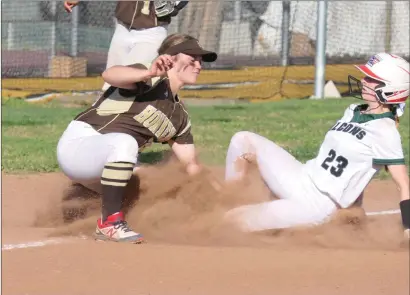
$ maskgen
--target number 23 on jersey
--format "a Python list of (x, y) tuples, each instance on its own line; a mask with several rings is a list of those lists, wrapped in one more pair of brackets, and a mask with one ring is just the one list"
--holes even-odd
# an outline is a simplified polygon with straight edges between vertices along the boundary
[(347, 159), (341, 155), (337, 155), (336, 151), (332, 149), (328, 152), (328, 156), (323, 162), (321, 165), (322, 168), (329, 171), (332, 175), (336, 177), (340, 177), (343, 173), (345, 168), (347, 167), (349, 163)]

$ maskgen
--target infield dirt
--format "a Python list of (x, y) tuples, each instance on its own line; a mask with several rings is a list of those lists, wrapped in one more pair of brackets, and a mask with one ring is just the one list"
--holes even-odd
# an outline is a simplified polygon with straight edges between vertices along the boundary
[[(209, 167), (197, 177), (187, 177), (179, 166), (172, 162), (158, 167), (146, 167), (139, 172), (140, 182), (135, 182), (130, 188), (129, 195), (139, 197), (127, 211), (127, 219), (131, 228), (144, 234), (148, 243), (140, 245), (120, 244), (111, 242), (97, 243), (91, 237), (99, 215), (100, 199), (95, 195), (78, 188), (67, 192), (71, 183), (61, 173), (30, 175), (2, 175), (3, 246), (49, 239), (62, 239), (63, 243), (43, 247), (3, 250), (3, 294), (107, 294), (111, 293), (132, 294), (222, 294), (226, 295), (257, 294), (362, 294), (409, 294), (409, 266), (408, 245), (403, 244), (399, 215), (365, 217), (363, 209), (341, 211), (329, 224), (311, 229), (271, 232), (256, 234), (245, 234), (223, 221), (224, 212), (237, 205), (268, 200), (271, 196), (258, 175), (254, 173), (246, 182), (225, 186), (222, 181), (223, 170), (218, 167)], [(390, 181), (373, 181), (365, 191), (364, 210), (371, 211), (397, 209), (399, 198), (395, 185)], [(138, 187), (139, 194), (131, 191)]]

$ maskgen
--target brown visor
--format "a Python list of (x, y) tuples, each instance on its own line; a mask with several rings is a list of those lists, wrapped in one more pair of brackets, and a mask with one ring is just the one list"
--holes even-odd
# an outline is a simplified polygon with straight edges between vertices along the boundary
[(175, 55), (179, 53), (182, 53), (193, 56), (193, 55), (200, 56), (201, 56), (203, 61), (206, 62), (213, 62), (217, 59), (217, 55), (215, 52), (204, 50), (199, 44), (197, 40), (193, 39), (192, 40), (188, 40), (179, 44), (176, 45), (169, 48), (165, 53), (171, 55)]

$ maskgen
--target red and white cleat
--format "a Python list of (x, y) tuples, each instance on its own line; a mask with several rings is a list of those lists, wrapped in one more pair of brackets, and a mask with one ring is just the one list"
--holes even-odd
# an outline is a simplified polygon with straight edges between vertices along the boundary
[(142, 235), (131, 230), (124, 219), (122, 211), (109, 216), (104, 223), (100, 217), (97, 222), (97, 227), (95, 233), (95, 239), (102, 241), (108, 241), (123, 242), (139, 244), (144, 242), (144, 239)]

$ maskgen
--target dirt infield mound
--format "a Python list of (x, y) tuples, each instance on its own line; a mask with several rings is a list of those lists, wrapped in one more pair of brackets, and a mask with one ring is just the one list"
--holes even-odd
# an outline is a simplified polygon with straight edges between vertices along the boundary
[[(223, 171), (219, 168), (206, 168), (204, 172), (194, 177), (188, 177), (179, 165), (171, 161), (159, 166), (143, 168), (139, 174), (139, 182), (135, 179), (129, 188), (128, 197), (124, 205), (127, 216), (127, 220), (132, 228), (144, 234), (148, 241), (177, 244), (247, 246), (302, 247), (345, 248), (403, 250), (402, 235), (399, 216), (386, 216), (366, 217), (363, 209), (359, 208), (340, 211), (330, 223), (316, 228), (272, 231), (256, 234), (244, 234), (232, 225), (225, 222), (224, 213), (231, 208), (239, 205), (265, 201), (273, 198), (255, 170), (251, 171), (250, 176), (246, 181), (232, 185), (223, 185)], [(88, 190), (81, 186), (70, 186), (61, 197), (55, 199), (36, 216), (35, 227), (55, 227), (50, 236), (92, 235), (101, 207), (99, 195)]]

